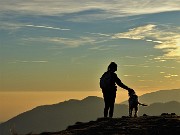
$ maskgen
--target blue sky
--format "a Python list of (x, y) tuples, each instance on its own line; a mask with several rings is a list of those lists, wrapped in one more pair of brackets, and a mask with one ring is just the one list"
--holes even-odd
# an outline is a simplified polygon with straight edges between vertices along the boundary
[(180, 88), (180, 74), (180, 42), (180, 0), (110, 0), (93, 0), (89, 1), (85, 0), (10, 0), (0, 0), (0, 40), (1, 84), (0, 91), (80, 91), (85, 90), (90, 91), (99, 90), (98, 82), (101, 75), (106, 69), (108, 65), (111, 61), (115, 61), (119, 65), (117, 73), (124, 83), (131, 87), (140, 91), (145, 90), (153, 91), (154, 90)]
[[(180, 4), (180, 0), (90, 0), (0, 0), (0, 96), (0, 105), (3, 109), (0, 117), (0, 121), (5, 121), (18, 114), (43, 104), (52, 104), (73, 98), (80, 99), (90, 95), (99, 96), (103, 96), (99, 87), (99, 79), (106, 70), (111, 61), (115, 61), (118, 65), (118, 69), (117, 74), (125, 84), (134, 89), (140, 95), (150, 92), (165, 89), (175, 89), (180, 88)], [(116, 103), (127, 99), (127, 92), (120, 89), (117, 93)]]

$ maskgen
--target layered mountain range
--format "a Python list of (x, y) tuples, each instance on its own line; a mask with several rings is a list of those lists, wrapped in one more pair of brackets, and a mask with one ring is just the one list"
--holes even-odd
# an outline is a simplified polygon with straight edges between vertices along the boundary
[[(31, 132), (35, 133), (48, 132), (53, 132), (60, 131), (66, 129), (70, 125), (72, 125), (78, 121), (83, 122), (87, 122), (102, 117), (103, 115), (104, 102), (102, 98), (98, 97), (91, 96), (81, 100), (76, 100), (74, 99), (56, 104), (50, 105), (46, 105), (40, 106), (28, 111), (21, 114), (1, 124), (0, 125), (0, 135), (10, 135), (10, 130), (14, 130), (21, 134), (25, 134)], [(139, 116), (145, 114), (149, 116), (159, 115), (162, 113), (175, 113), (180, 116), (180, 104), (179, 100), (180, 94), (180, 89), (176, 90), (169, 90), (159, 91), (143, 95), (139, 97), (139, 100), (149, 105), (146, 107), (139, 107)], [(114, 117), (117, 118), (124, 116), (128, 116), (128, 105), (124, 104), (116, 104), (115, 107)]]

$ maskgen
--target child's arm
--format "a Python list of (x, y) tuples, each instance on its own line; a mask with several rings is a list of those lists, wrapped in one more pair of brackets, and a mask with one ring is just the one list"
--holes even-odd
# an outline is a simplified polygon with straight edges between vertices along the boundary
[(148, 106), (148, 105), (140, 103), (139, 101), (138, 104), (144, 106)]

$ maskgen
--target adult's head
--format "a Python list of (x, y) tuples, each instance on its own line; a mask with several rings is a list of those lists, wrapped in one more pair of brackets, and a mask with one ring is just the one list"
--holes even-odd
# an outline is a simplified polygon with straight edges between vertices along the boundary
[(117, 64), (115, 62), (111, 62), (109, 65), (107, 70), (110, 71), (114, 72), (117, 71)]

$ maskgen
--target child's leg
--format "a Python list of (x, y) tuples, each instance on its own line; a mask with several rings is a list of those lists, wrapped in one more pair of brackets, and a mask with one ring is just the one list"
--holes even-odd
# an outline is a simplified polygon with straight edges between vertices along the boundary
[(135, 112), (134, 117), (137, 117), (138, 107), (137, 105), (135, 108)]
[(129, 107), (129, 117), (132, 117), (132, 113), (133, 109), (132, 107)]

